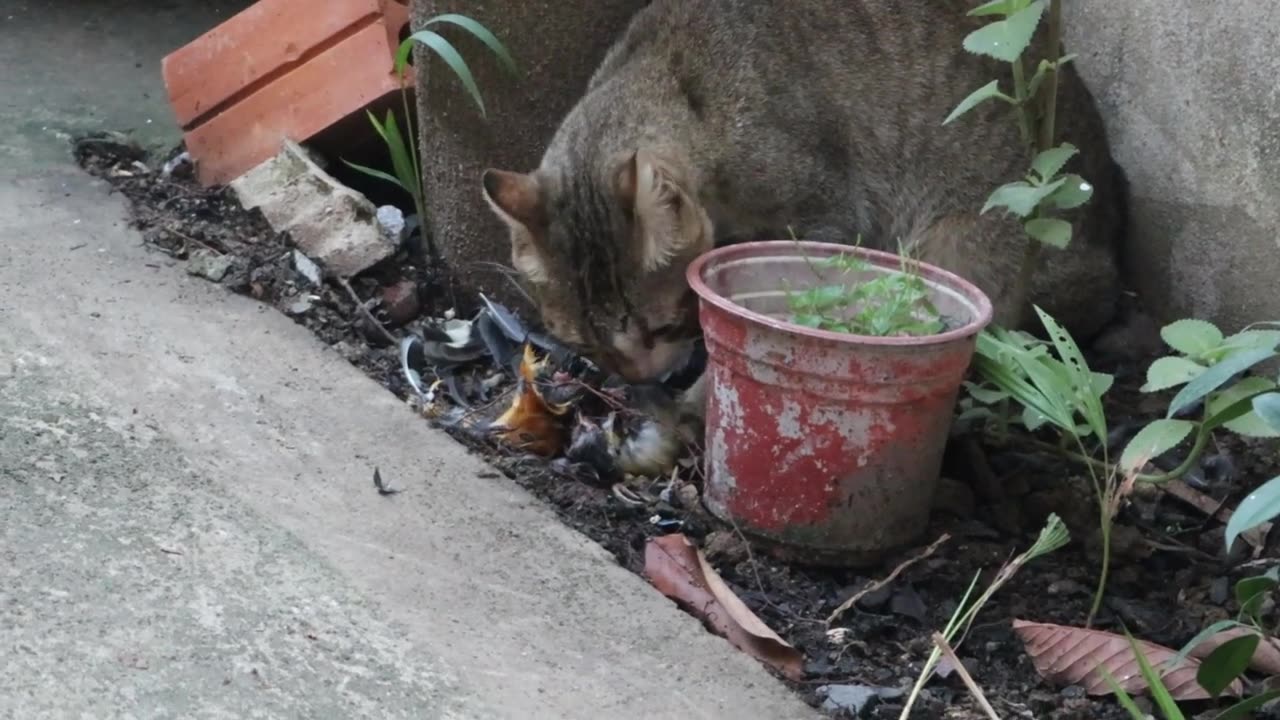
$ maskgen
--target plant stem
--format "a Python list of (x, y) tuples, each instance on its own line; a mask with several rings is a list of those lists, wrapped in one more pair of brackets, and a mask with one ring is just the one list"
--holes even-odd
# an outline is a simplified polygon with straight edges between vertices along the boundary
[(1014, 309), (1015, 315), (1012, 327), (1017, 328), (1023, 326), (1028, 316), (1028, 309), (1032, 278), (1038, 266), (1038, 260), (1044, 244), (1033, 238), (1027, 237), (1021, 264), (1013, 286), (1010, 292), (1010, 296)]
[(1055, 146), (1055, 129), (1057, 98), (1059, 81), (1057, 65), (1061, 57), (1061, 33), (1062, 17), (1061, 0), (1050, 0), (1049, 19), (1048, 24), (1050, 61), (1053, 65), (1045, 79), (1044, 87), (1043, 112), (1040, 129), (1039, 144), (1040, 152)]
[[(1200, 431), (1197, 435), (1189, 454), (1178, 466), (1168, 472), (1152, 474), (1137, 474), (1135, 478), (1137, 482), (1162, 483), (1179, 478), (1195, 466), (1208, 443), (1210, 432)], [(1113, 472), (1118, 468), (1110, 463), (1033, 438), (1028, 437), (1020, 439), (1030, 446), (1065, 458), (1104, 472)]]
[(1101, 517), (1100, 530), (1102, 537), (1102, 558), (1098, 581), (1091, 607), (1085, 623), (1085, 628), (1092, 628), (1093, 623), (1101, 607), (1107, 584), (1109, 573), (1111, 550), (1110, 544), (1112, 523), (1113, 519), (1110, 515), (1109, 506), (1106, 497), (1099, 495), (1099, 501)]
[(1015, 110), (1017, 117), (1021, 138), (1024, 144), (1030, 148), (1035, 141), (1032, 128), (1032, 117), (1027, 110), (1028, 90), (1022, 56), (1011, 63), (1014, 83)]
[(408, 100), (408, 93), (404, 85), (405, 74), (402, 68), (401, 75), (401, 91), (402, 105), (405, 116), (406, 133), (410, 160), (414, 175), (414, 183), (411, 189), (418, 217), (418, 224), (421, 241), (421, 262), (424, 269), (431, 267), (437, 256), (433, 242), (427, 232), (427, 221), (425, 205), (425, 195), (421, 164), (417, 149), (419, 126), (413, 121)]
[[(1042, 109), (1037, 137), (1032, 140), (1032, 117), (1025, 106), (1036, 99), (1026, 97), (1027, 90), (1021, 56), (1012, 64), (1020, 130), (1024, 143), (1040, 152), (1054, 147), (1056, 128), (1056, 112), (1059, 81), (1057, 64), (1061, 57), (1061, 29), (1062, 19), (1061, 0), (1050, 0), (1048, 60), (1052, 65), (1041, 88), (1043, 94)], [(1042, 243), (1028, 236), (1020, 268), (1010, 293), (1010, 300), (1015, 310), (1014, 327), (1021, 327), (1026, 320), (1028, 299), (1031, 291), (1031, 284), (1042, 249)], [(1040, 217), (1038, 209), (1034, 217)]]

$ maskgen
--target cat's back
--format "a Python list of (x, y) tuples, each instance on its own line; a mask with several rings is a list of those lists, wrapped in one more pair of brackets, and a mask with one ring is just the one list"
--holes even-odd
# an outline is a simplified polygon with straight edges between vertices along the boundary
[[(768, 175), (784, 182), (817, 182), (845, 188), (882, 208), (899, 201), (902, 190), (923, 193), (910, 202), (922, 206), (980, 203), (990, 188), (1024, 173), (1027, 160), (1016, 128), (1003, 105), (990, 103), (947, 127), (941, 121), (972, 91), (996, 78), (1009, 87), (1009, 65), (964, 51), (963, 38), (994, 18), (967, 16), (977, 0), (655, 0), (638, 14), (593, 75), (580, 119), (592, 141), (610, 143), (623, 136), (616, 129), (639, 126), (672, 128), (695, 155), (695, 165), (729, 167), (734, 174)], [(1061, 86), (1058, 128), (1081, 149), (1084, 174), (1105, 188), (1113, 171), (1102, 122), (1088, 90), (1068, 64)]]

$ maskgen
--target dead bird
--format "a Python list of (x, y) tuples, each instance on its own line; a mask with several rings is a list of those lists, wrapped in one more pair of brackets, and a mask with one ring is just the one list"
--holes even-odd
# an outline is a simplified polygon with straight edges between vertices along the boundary
[(516, 448), (546, 457), (553, 457), (563, 450), (568, 440), (567, 422), (572, 405), (551, 403), (541, 393), (537, 384), (537, 376), (544, 363), (535, 359), (531, 345), (526, 344), (523, 357), (519, 367), (518, 385), (512, 403), (489, 427), (490, 431), (504, 442)]
[(604, 481), (616, 481), (627, 475), (661, 477), (670, 473), (685, 450), (696, 438), (696, 418), (681, 412), (680, 400), (658, 384), (628, 387), (627, 408), (612, 410), (600, 424), (585, 416), (578, 419), (566, 457), (569, 461), (589, 464)]

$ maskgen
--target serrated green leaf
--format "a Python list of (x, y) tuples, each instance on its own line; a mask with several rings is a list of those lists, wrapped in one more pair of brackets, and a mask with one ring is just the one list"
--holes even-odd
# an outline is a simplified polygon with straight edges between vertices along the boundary
[(1044, 182), (1053, 179), (1078, 152), (1077, 148), (1069, 143), (1064, 143), (1057, 147), (1043, 151), (1036, 156), (1032, 164), (1032, 170), (1036, 172)]
[(968, 112), (978, 105), (988, 100), (997, 99), (1011, 103), (1015, 101), (999, 90), (999, 81), (993, 80), (988, 84), (976, 90), (964, 99), (944, 120), (942, 124), (946, 125)]
[[(1202, 425), (1205, 430), (1212, 430), (1225, 426), (1229, 427), (1245, 416), (1252, 414), (1253, 398), (1268, 391), (1267, 385), (1271, 382), (1263, 378), (1243, 378), (1240, 382), (1225, 390), (1210, 396), (1207, 416)], [(1248, 434), (1247, 430), (1240, 434)]]
[(1241, 614), (1255, 622), (1262, 603), (1267, 593), (1275, 589), (1278, 583), (1275, 577), (1266, 575), (1245, 578), (1238, 581), (1235, 587), (1235, 595)]
[(1146, 383), (1139, 389), (1143, 392), (1155, 392), (1187, 383), (1204, 372), (1206, 368), (1186, 358), (1169, 356), (1156, 359), (1148, 369)]
[(1045, 8), (1045, 0), (1036, 0), (1023, 9), (1009, 15), (1006, 19), (994, 22), (968, 35), (963, 42), (964, 48), (972, 53), (992, 57), (1005, 62), (1014, 62), (1024, 52), (1030, 43)]
[(1166, 417), (1171, 417), (1198, 401), (1209, 393), (1214, 391), (1230, 380), (1233, 376), (1275, 356), (1275, 351), (1268, 349), (1255, 349), (1233, 355), (1210, 367), (1183, 387), (1172, 400)]
[(1224, 340), (1222, 332), (1213, 324), (1203, 320), (1193, 319), (1181, 319), (1162, 328), (1160, 334), (1165, 343), (1175, 350), (1189, 357), (1198, 358), (1219, 346)]
[(1088, 202), (1093, 193), (1093, 186), (1077, 174), (1068, 174), (1062, 178), (1063, 184), (1045, 200), (1045, 206), (1062, 210), (1070, 210), (1081, 206)]
[(1066, 249), (1070, 243), (1072, 234), (1072, 227), (1070, 223), (1061, 219), (1043, 218), (1038, 218), (1029, 221), (1025, 224), (1024, 228), (1028, 235), (1038, 241), (1058, 249)]
[(1184, 420), (1158, 419), (1150, 423), (1134, 436), (1123, 451), (1120, 461), (1120, 467), (1126, 471), (1138, 470), (1145, 463), (1163, 454), (1179, 444), (1195, 429), (1195, 423)]
[(1256, 633), (1233, 638), (1213, 650), (1208, 657), (1203, 660), (1197, 672), (1197, 682), (1215, 699), (1247, 669), (1261, 639)]
[(1252, 411), (1248, 411), (1238, 417), (1224, 423), (1222, 427), (1231, 432), (1244, 437), (1262, 439), (1269, 439), (1280, 438), (1280, 431), (1273, 427)]
[(1245, 330), (1228, 337), (1216, 348), (1209, 353), (1206, 359), (1215, 362), (1223, 357), (1243, 350), (1265, 348), (1276, 349), (1280, 344), (1280, 330)]
[(1226, 527), (1225, 541), (1228, 552), (1240, 534), (1269, 521), (1280, 515), (1280, 476), (1268, 481), (1244, 499), (1233, 513)]
[(1206, 429), (1212, 429), (1221, 426), (1240, 435), (1251, 437), (1280, 437), (1280, 430), (1270, 428), (1252, 409), (1254, 399), (1275, 389), (1276, 383), (1264, 377), (1246, 377), (1231, 386), (1217, 393), (1211, 395), (1208, 401), (1208, 417), (1205, 423)]
[(1014, 182), (998, 187), (990, 196), (981, 211), (982, 215), (994, 208), (999, 207), (1005, 208), (1010, 212), (1020, 217), (1026, 217), (1032, 214), (1041, 201), (1052, 194), (1061, 187), (1066, 179), (1060, 179), (1046, 185), (1037, 187), (1025, 182)]
[(1252, 403), (1253, 412), (1273, 429), (1280, 432), (1280, 393), (1272, 393), (1253, 398)]

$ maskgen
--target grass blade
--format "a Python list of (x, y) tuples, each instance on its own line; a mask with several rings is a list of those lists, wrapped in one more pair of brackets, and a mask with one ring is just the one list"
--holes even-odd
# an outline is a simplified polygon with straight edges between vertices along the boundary
[(1133, 653), (1139, 665), (1141, 673), (1155, 702), (1167, 720), (1186, 720), (1184, 716), (1164, 684), (1160, 676), (1154, 669), (1139, 645), (1130, 633), (1126, 629), (1125, 634), (1129, 641)]
[(416, 185), (415, 175), (408, 148), (401, 133), (394, 115), (389, 109), (384, 126), (387, 146), (391, 156), (393, 168), (396, 175), (401, 181), (402, 185), (408, 188)]
[(383, 171), (354, 163), (344, 159), (342, 161), (350, 167), (369, 176), (395, 184), (411, 194), (413, 192), (407, 187), (396, 177)]
[(401, 54), (407, 59), (409, 51), (405, 48), (413, 42), (418, 42), (428, 47), (449, 65), (479, 109), (482, 116), (487, 117), (486, 110), (477, 85), (470, 68), (454, 46), (447, 40), (433, 31), (423, 30), (413, 34), (403, 43), (397, 57), (398, 64)]
[(1132, 698), (1117, 682), (1109, 671), (1104, 667), (1100, 669), (1104, 679), (1121, 705), (1133, 720), (1145, 720), (1147, 716), (1136, 704)]
[(424, 23), (423, 28), (438, 23), (448, 23), (460, 27), (469, 32), (490, 48), (497, 57), (502, 65), (513, 75), (519, 75), (517, 65), (507, 49), (499, 39), (481, 23), (469, 17), (453, 13), (447, 13), (432, 18)]

